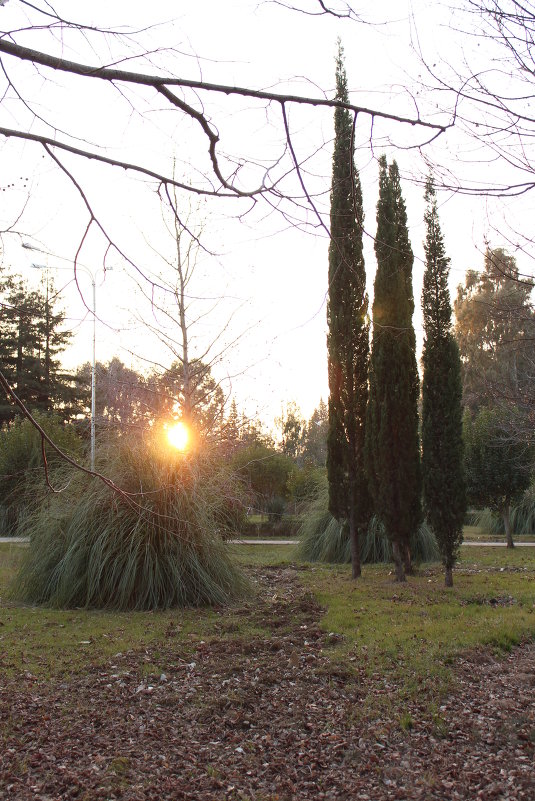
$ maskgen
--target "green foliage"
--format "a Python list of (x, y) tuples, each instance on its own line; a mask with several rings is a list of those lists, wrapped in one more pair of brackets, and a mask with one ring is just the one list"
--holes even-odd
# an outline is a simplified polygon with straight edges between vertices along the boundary
[(403, 581), (402, 557), (406, 568), (410, 568), (409, 539), (421, 521), (421, 481), (418, 433), (418, 411), (419, 383), (415, 352), (415, 337), (412, 321), (414, 306), (412, 290), (412, 275), (413, 255), (408, 236), (407, 219), (396, 161), (389, 166), (383, 156), (380, 160), (379, 193), (375, 247), (377, 259), (373, 308), (373, 335), (370, 365), (369, 396), (366, 419), (366, 461), (374, 507), (395, 547), (397, 576)]
[(428, 179), (426, 190), (427, 209), (425, 213), (426, 235), (424, 246), (426, 256), (422, 300), (425, 336), (422, 362), (424, 370), (422, 393), (422, 458), (423, 492), (426, 516), (436, 535), (446, 572), (446, 582), (451, 585), (451, 571), (455, 563), (462, 540), (462, 529), (466, 508), (466, 496), (463, 469), (461, 361), (458, 348), (451, 331), (451, 307), (448, 287), (449, 259), (446, 255), (438, 217), (436, 198), (432, 180)]
[[(351, 548), (348, 528), (346, 524), (340, 524), (331, 514), (328, 509), (328, 490), (324, 479), (319, 487), (317, 497), (311, 501), (301, 515), (301, 522), (298, 532), (300, 542), (297, 553), (299, 558), (305, 561), (332, 563), (347, 563), (351, 561)], [(386, 534), (384, 526), (375, 514), (371, 519), (365, 532), (359, 537), (360, 559), (363, 564), (379, 563), (392, 561), (392, 545)], [(440, 559), (440, 554), (436, 540), (429, 526), (424, 521), (414, 532), (410, 542), (412, 557), (418, 562), (433, 562)]]
[[(96, 362), (96, 381), (95, 386), (96, 414), (100, 433), (104, 429), (126, 432), (146, 427), (148, 420), (152, 417), (151, 408), (154, 402), (153, 386), (148, 386), (146, 378), (137, 372), (125, 366), (119, 358), (115, 357), (106, 364), (100, 362)], [(88, 417), (91, 392), (91, 363), (86, 363), (77, 370), (77, 379), (80, 395), (84, 400)]]
[(484, 270), (480, 272), (472, 270), (467, 272), (465, 285), (459, 285), (454, 307), (456, 319), (455, 332), (463, 362), (463, 386), (464, 402), (473, 412), (481, 406), (490, 405), (505, 397), (520, 405), (526, 401), (531, 406), (533, 374), (533, 364), (535, 357), (535, 313), (531, 299), (534, 282), (521, 277), (514, 258), (501, 248), (487, 249), (485, 255)]
[[(47, 273), (44, 290), (29, 291), (23, 283), (10, 277), (0, 284), (0, 363), (4, 375), (21, 400), (30, 408), (48, 412), (55, 408), (66, 419), (73, 415), (74, 393), (72, 376), (61, 369), (58, 356), (65, 349), (71, 335), (63, 329), (64, 313), (56, 310), (57, 298), (53, 284)], [(18, 411), (13, 403), (1, 396), (0, 401), (0, 424), (14, 418)]]
[(249, 445), (238, 450), (234, 455), (231, 462), (233, 468), (245, 483), (248, 489), (254, 494), (256, 507), (265, 511), (275, 497), (286, 499), (288, 495), (288, 480), (294, 468), (294, 462), (287, 456), (280, 453), (274, 448), (261, 442), (254, 442)]
[[(41, 435), (28, 419), (17, 417), (10, 423), (3, 426), (0, 430), (0, 520), (3, 524), (1, 531), (5, 535), (13, 534), (19, 520), (24, 513), (28, 500), (27, 496), (33, 493), (36, 482), (45, 485)], [(34, 412), (34, 418), (60, 449), (68, 455), (77, 459), (82, 458), (83, 444), (72, 424), (65, 424), (57, 415)], [(45, 444), (45, 452), (48, 465), (52, 470), (62, 462), (61, 458), (49, 445)]]
[(525, 443), (521, 443), (512, 439), (504, 421), (502, 410), (483, 407), (474, 417), (469, 411), (465, 412), (463, 423), (467, 485), (469, 502), (480, 508), (487, 506), (495, 512), (502, 513), (505, 509), (519, 500), (530, 485), (530, 472), (533, 456), (532, 449)]
[(324, 485), (325, 469), (320, 467), (316, 467), (310, 464), (305, 464), (303, 468), (295, 467), (288, 478), (287, 486), (290, 498), (294, 502), (299, 505), (308, 502), (317, 496), (320, 486)]
[(306, 465), (312, 465), (322, 468), (326, 466), (327, 450), (328, 422), (328, 408), (326, 403), (321, 399), (319, 405), (314, 411), (306, 425), (303, 442), (303, 460)]
[[(335, 131), (331, 193), (329, 260), (329, 285), (327, 310), (328, 334), (329, 422), (327, 444), (327, 468), (329, 487), (329, 509), (339, 521), (347, 520), (355, 543), (358, 532), (366, 529), (370, 514), (368, 486), (364, 468), (364, 431), (367, 395), (367, 381), (369, 350), (368, 302), (362, 240), (364, 216), (360, 179), (354, 161), (353, 122), (348, 110), (336, 107), (334, 115)], [(343, 51), (340, 43), (336, 64), (336, 100), (348, 102), (347, 79), (343, 59)], [(355, 547), (353, 573), (358, 576), (358, 551)]]
[(289, 402), (279, 418), (276, 418), (275, 422), (281, 431), (280, 448), (283, 454), (300, 463), (302, 462), (303, 442), (303, 437), (305, 429), (305, 422), (296, 403)]
[[(512, 530), (518, 537), (535, 535), (535, 484), (531, 484), (529, 488), (525, 491), (520, 500), (511, 507), (510, 521)], [(502, 535), (505, 533), (503, 517), (498, 515), (488, 507), (484, 509), (475, 511), (473, 514), (474, 525), (481, 527), (485, 532), (491, 535)]]
[(67, 487), (62, 493), (39, 498), (25, 524), (25, 532), (31, 536), (31, 544), (14, 586), (14, 596), (25, 602), (59, 608), (103, 608), (121, 610), (142, 610), (224, 603), (246, 590), (247, 583), (229, 556), (222, 538), (228, 525), (226, 503), (229, 490), (229, 472), (206, 456), (183, 456), (164, 450), (155, 438), (147, 443), (122, 437), (109, 450), (105, 465), (106, 476), (124, 491), (120, 495), (98, 479), (78, 472), (69, 473)]

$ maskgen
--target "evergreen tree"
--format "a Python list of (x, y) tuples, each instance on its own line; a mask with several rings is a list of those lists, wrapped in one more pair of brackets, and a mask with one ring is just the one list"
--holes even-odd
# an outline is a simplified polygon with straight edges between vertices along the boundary
[[(71, 416), (74, 399), (74, 390), (71, 376), (62, 371), (58, 356), (64, 349), (70, 337), (63, 329), (64, 313), (56, 311), (53, 285), (47, 281), (45, 291), (29, 291), (23, 283), (10, 278), (5, 280), (0, 288), (2, 292), (2, 301), (0, 309), (0, 363), (5, 376), (21, 400), (31, 409), (46, 412), (56, 409), (66, 420)], [(7, 422), (16, 416), (17, 408), (3, 397), (0, 406), (0, 422)]]
[(412, 287), (413, 255), (409, 240), (405, 205), (402, 197), (398, 167), (395, 161), (388, 167), (385, 156), (380, 158), (379, 194), (375, 248), (377, 260), (377, 270), (374, 287), (372, 348), (370, 364), (369, 399), (366, 420), (366, 463), (375, 510), (391, 540), (397, 581), (405, 581), (405, 572), (412, 572), (409, 539), (421, 521), (421, 480), (418, 429), (418, 409), (419, 383), (415, 353), (415, 337), (412, 321), (414, 306)]
[(484, 406), (515, 407), (515, 427), (518, 426), (519, 413), (523, 410), (527, 419), (520, 425), (518, 440), (523, 443), (525, 432), (533, 431), (532, 419), (534, 406), (533, 399), (533, 378), (535, 362), (535, 312), (532, 300), (532, 293), (535, 282), (520, 275), (515, 258), (500, 247), (485, 252), (484, 268), (481, 272), (467, 271), (465, 285), (459, 285), (454, 307), (456, 320), (455, 331), (460, 350), (463, 368), (463, 398), (465, 406), (475, 411)]
[(518, 502), (530, 484), (533, 465), (533, 447), (527, 442), (520, 443), (511, 436), (509, 428), (510, 411), (497, 407), (481, 407), (473, 419), (469, 410), (465, 412), (464, 425), (465, 459), (468, 500), (479, 508), (488, 507), (502, 517), (505, 531), (508, 549), (514, 547), (511, 526), (511, 507)]
[(328, 408), (326, 403), (321, 398), (319, 404), (312, 414), (306, 426), (304, 438), (303, 454), (305, 464), (317, 467), (325, 467), (326, 463), (327, 453), (328, 415)]
[[(335, 130), (331, 198), (331, 238), (329, 248), (329, 288), (327, 312), (328, 326), (328, 371), (330, 392), (328, 410), (327, 468), (329, 488), (329, 510), (340, 522), (347, 521), (350, 533), (353, 578), (360, 576), (359, 533), (366, 530), (370, 515), (370, 500), (364, 466), (364, 436), (369, 348), (368, 300), (365, 287), (365, 269), (362, 244), (363, 214), (361, 185), (354, 161), (353, 124), (349, 110), (337, 107), (334, 114)], [(343, 50), (339, 42), (336, 64), (336, 99), (344, 103), (348, 102), (347, 80), (343, 60)]]
[(462, 414), (462, 381), (459, 349), (451, 331), (451, 305), (448, 287), (449, 259), (446, 254), (438, 216), (436, 197), (432, 179), (428, 178), (425, 197), (427, 205), (425, 214), (426, 236), (424, 244), (426, 259), (422, 298), (425, 336), (423, 353), (422, 424), (422, 449), (423, 495), (427, 519), (435, 534), (444, 565), (446, 586), (453, 586), (452, 572), (462, 540), (462, 529), (466, 507), (466, 498), (463, 469)]

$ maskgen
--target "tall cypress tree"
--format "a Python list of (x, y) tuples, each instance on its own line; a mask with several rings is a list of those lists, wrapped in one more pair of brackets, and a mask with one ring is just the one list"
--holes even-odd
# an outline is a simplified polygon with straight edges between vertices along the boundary
[[(359, 533), (366, 529), (370, 515), (370, 501), (364, 466), (364, 435), (369, 347), (368, 301), (365, 284), (366, 278), (362, 244), (363, 210), (360, 180), (354, 161), (353, 124), (349, 110), (336, 107), (334, 116), (335, 128), (331, 198), (331, 238), (329, 248), (329, 289), (327, 310), (328, 328), (328, 369), (329, 385), (327, 463), (329, 490), (329, 510), (338, 520), (347, 522), (350, 534), (353, 578), (360, 576)], [(343, 49), (340, 42), (336, 62), (336, 100), (348, 103), (347, 79), (343, 59)]]
[(452, 572), (462, 540), (462, 529), (466, 506), (466, 496), (463, 470), (462, 409), (462, 381), (459, 349), (451, 331), (451, 306), (448, 286), (449, 264), (440, 227), (433, 180), (429, 178), (426, 185), (425, 199), (427, 204), (424, 220), (426, 227), (426, 238), (424, 244), (426, 259), (422, 298), (425, 336), (423, 353), (422, 436), (423, 495), (427, 518), (434, 531), (441, 552), (445, 573), (445, 586), (453, 586)]
[(405, 572), (411, 572), (409, 537), (421, 521), (421, 481), (418, 427), (418, 409), (419, 383), (415, 353), (415, 335), (412, 323), (414, 304), (412, 288), (413, 253), (409, 241), (406, 210), (402, 195), (398, 168), (395, 161), (388, 167), (385, 156), (380, 158), (379, 193), (375, 249), (377, 260), (377, 270), (374, 287), (372, 348), (370, 364), (369, 397), (366, 421), (366, 464), (376, 513), (383, 523), (391, 542), (398, 581), (405, 581)]

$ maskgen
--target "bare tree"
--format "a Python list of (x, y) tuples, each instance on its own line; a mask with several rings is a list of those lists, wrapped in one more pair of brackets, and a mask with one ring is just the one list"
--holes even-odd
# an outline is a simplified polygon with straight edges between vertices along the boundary
[[(355, 124), (373, 147), (379, 122), (409, 131), (412, 146), (420, 147), (442, 135), (450, 123), (425, 120), (413, 104), (405, 115), (353, 102), (342, 103), (316, 88), (304, 94), (203, 80), (201, 58), (194, 77), (181, 77), (186, 61), (178, 48), (158, 46), (159, 29), (116, 30), (88, 23), (82, 9), (73, 12), (69, 4), (53, 6), (44, 0), (11, 0), (1, 7), (3, 29), (0, 35), (0, 81), (5, 113), (0, 116), (0, 135), (7, 141), (21, 140), (41, 154), (50, 168), (54, 168), (86, 212), (73, 253), (75, 276), (79, 255), (95, 233), (101, 241), (104, 267), (113, 255), (121, 259), (148, 286), (147, 292), (170, 290), (153, 278), (114, 230), (113, 219), (101, 212), (88, 177), (87, 165), (93, 165), (102, 181), (109, 181), (111, 173), (134, 178), (133, 186), (143, 185), (165, 197), (175, 210), (177, 231), (187, 229), (173, 202), (173, 190), (218, 199), (234, 216), (243, 216), (262, 203), (266, 213), (279, 212), (287, 223), (329, 231), (317, 198), (328, 191), (328, 181), (313, 175), (313, 158), (328, 145), (321, 134), (312, 143), (299, 135), (303, 109), (318, 114), (340, 106), (348, 110)], [(265, 129), (274, 132), (266, 150), (265, 139), (250, 137), (246, 148), (243, 137), (227, 132), (226, 119), (236, 111), (262, 116)], [(139, 156), (138, 136), (141, 124), (150, 121), (150, 135), (158, 130), (169, 151), (154, 157)], [(309, 7), (302, 3), (297, 10), (338, 16), (358, 22), (358, 16), (348, 3), (311, 2)], [(124, 135), (121, 141), (113, 138), (101, 111), (111, 100)], [(179, 182), (173, 174), (172, 162), (178, 139), (188, 161), (186, 177)], [(78, 125), (73, 109), (83, 105), (93, 112), (89, 131)], [(390, 139), (383, 129), (380, 142), (385, 145)], [(185, 364), (191, 363), (188, 351)]]

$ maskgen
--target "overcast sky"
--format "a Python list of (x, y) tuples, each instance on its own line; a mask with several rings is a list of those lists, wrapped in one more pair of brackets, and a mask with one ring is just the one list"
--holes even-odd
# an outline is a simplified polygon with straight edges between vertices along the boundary
[[(448, 114), (428, 99), (417, 79), (428, 80), (419, 49), (431, 66), (438, 63), (445, 71), (472, 58), (486, 64), (485, 44), (464, 34), (468, 21), (441, 2), (381, 2), (365, 22), (304, 14), (273, 2), (199, 0), (195, 3), (159, 0), (148, 3), (94, 1), (73, 12), (72, 3), (56, 2), (55, 9), (66, 16), (85, 14), (84, 23), (109, 28), (130, 26), (138, 30), (128, 53), (123, 43), (112, 38), (55, 36), (44, 30), (16, 33), (16, 42), (90, 64), (116, 63), (124, 69), (171, 74), (194, 79), (318, 97), (333, 97), (336, 38), (344, 44), (351, 102), (411, 118), (446, 119)], [(236, 341), (215, 371), (243, 409), (270, 421), (287, 401), (296, 400), (307, 417), (327, 391), (326, 352), (327, 234), (311, 210), (294, 210), (299, 224), (262, 202), (246, 214), (248, 204), (237, 200), (192, 202), (183, 193), (178, 202), (194, 228), (203, 225), (203, 243), (191, 292), (197, 297), (195, 315), (205, 315), (192, 330), (199, 352), (225, 328), (217, 347)], [(141, 276), (165, 277), (165, 259), (171, 259), (173, 243), (162, 221), (162, 208), (153, 183), (117, 170), (65, 157), (64, 162), (80, 182), (99, 218), (131, 262), (112, 252), (108, 263), (114, 268), (101, 283), (105, 243), (93, 224), (85, 241), (88, 211), (66, 176), (35, 145), (8, 140), (0, 145), (2, 228), (12, 227), (13, 233), (3, 235), (4, 261), (22, 274), (35, 277), (32, 261), (69, 269), (83, 239), (79, 260), (97, 274), (98, 337), (97, 358), (104, 361), (116, 354), (128, 365), (147, 370), (152, 362), (168, 367), (173, 357), (149, 331), (162, 320), (150, 307), (151, 293)], [(58, 138), (100, 149), (106, 155), (169, 172), (194, 183), (209, 166), (205, 143), (196, 124), (181, 119), (150, 91), (131, 90), (121, 94), (112, 87), (37, 70), (6, 56), (4, 60), (16, 88), (31, 104), (33, 116), (9, 89), (0, 107), (2, 126), (50, 133), (52, 129), (35, 117), (35, 113), (56, 127)], [(475, 165), (480, 152), (457, 132), (446, 134), (432, 147), (418, 148), (430, 135), (416, 127), (381, 120), (360, 114), (356, 135), (356, 161), (362, 177), (366, 218), (365, 250), (369, 289), (373, 292), (377, 158), (383, 152), (399, 161), (414, 253), (415, 327), (421, 333), (419, 308), (423, 265), (423, 179), (427, 170), (423, 155), (439, 160), (456, 172), (489, 178), (489, 164)], [(243, 159), (238, 178), (245, 187), (259, 179), (261, 164), (280, 155), (284, 132), (279, 111), (249, 99), (189, 95), (186, 99), (204, 108), (219, 130), (221, 151)], [(452, 287), (462, 281), (466, 268), (480, 268), (486, 234), (494, 246), (504, 244), (493, 229), (507, 215), (532, 217), (531, 200), (499, 202), (444, 192), (439, 199), (447, 250), (452, 258)], [(287, 108), (295, 149), (317, 209), (327, 221), (333, 129), (331, 109)], [(64, 291), (64, 302), (77, 337), (66, 359), (71, 366), (90, 359), (91, 319), (72, 284)], [(0, 9), (3, 31), (24, 28), (41, 18), (20, 0), (11, 0)], [(45, 258), (21, 249), (22, 240), (53, 254)], [(316, 0), (301, 0), (289, 4), (309, 12), (319, 9)], [(282, 186), (297, 195), (303, 193), (293, 177)], [(80, 285), (90, 306), (89, 282), (80, 273)], [(506, 166), (495, 161), (492, 176), (499, 181)], [(64, 269), (56, 277), (58, 287), (70, 280)], [(136, 57), (145, 50), (154, 51), (147, 60)]]

